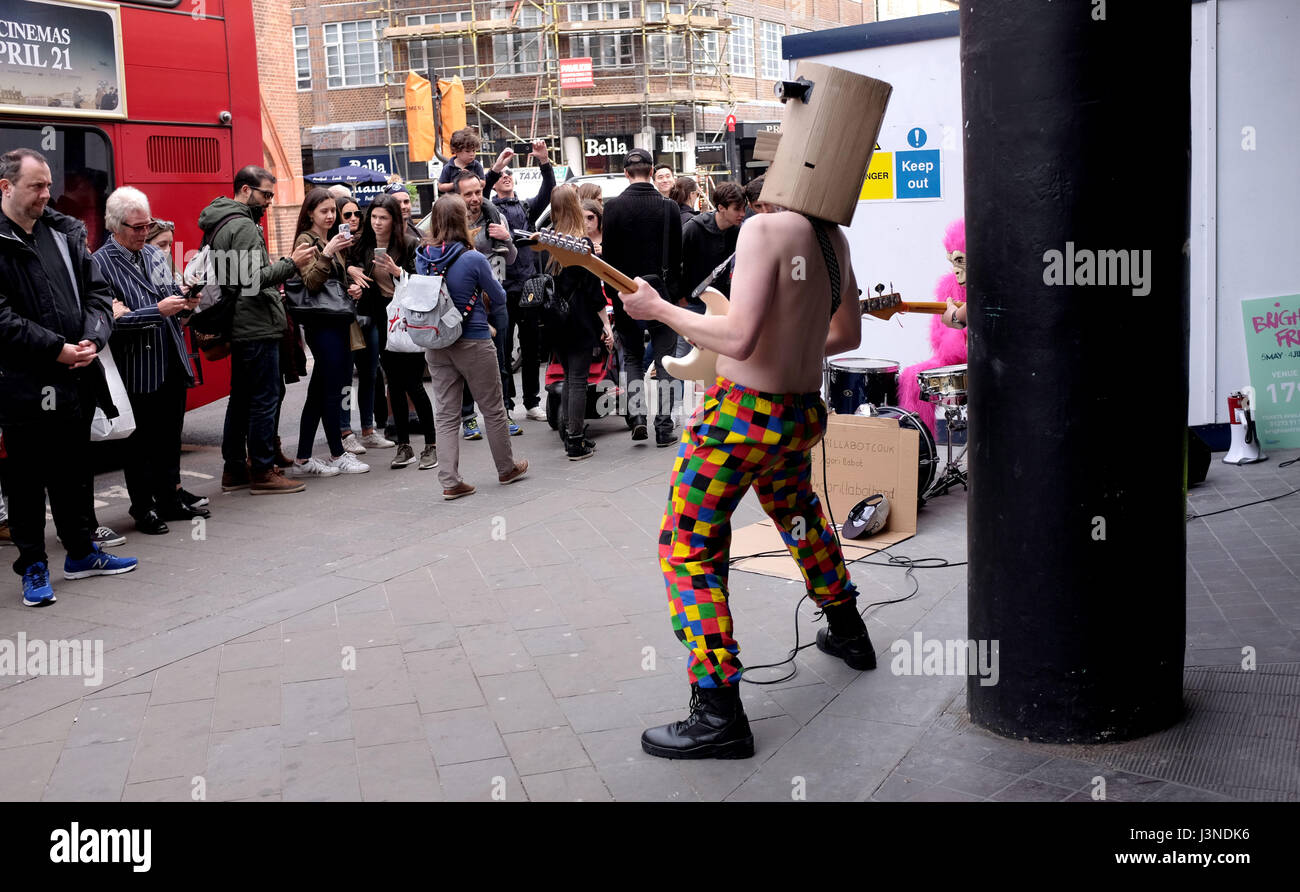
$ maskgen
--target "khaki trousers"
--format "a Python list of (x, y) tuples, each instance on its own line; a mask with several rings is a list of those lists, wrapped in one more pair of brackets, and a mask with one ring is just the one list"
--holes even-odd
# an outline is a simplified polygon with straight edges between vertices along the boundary
[(448, 348), (426, 350), (425, 355), (431, 374), (439, 459), (439, 480), (444, 489), (451, 489), (461, 482), (458, 465), (461, 431), (460, 407), (466, 382), (483, 415), (483, 427), (499, 476), (512, 472), (515, 462), (511, 448), (507, 418), (502, 396), (500, 374), (495, 346), (491, 339), (471, 339), (461, 338)]

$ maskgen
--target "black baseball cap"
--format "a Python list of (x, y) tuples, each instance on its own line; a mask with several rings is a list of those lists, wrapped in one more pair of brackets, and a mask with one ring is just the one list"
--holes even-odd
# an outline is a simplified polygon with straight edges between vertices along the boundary
[(624, 169), (634, 164), (641, 163), (649, 164), (653, 165), (654, 161), (649, 152), (645, 149), (637, 148), (628, 153), (625, 157), (623, 163)]

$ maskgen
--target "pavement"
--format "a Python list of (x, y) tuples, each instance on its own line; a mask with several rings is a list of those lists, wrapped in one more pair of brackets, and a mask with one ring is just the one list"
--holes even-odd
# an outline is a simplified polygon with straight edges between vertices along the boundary
[[(685, 717), (685, 651), (671, 631), (654, 547), (674, 451), (631, 442), (620, 418), (592, 422), (595, 458), (571, 464), (547, 424), (527, 421), (512, 445), (532, 466), (524, 481), (498, 487), (485, 441), (462, 443), (460, 468), (479, 493), (452, 503), (442, 500), (435, 472), (387, 468), (392, 450), (374, 452), (371, 473), (309, 482), (306, 493), (265, 498), (219, 492), (221, 402), (189, 413), (182, 467), (186, 489), (212, 497), (212, 519), (153, 538), (132, 531), (120, 471), (96, 477), (100, 520), (129, 535), (117, 552), (141, 559), (134, 573), (69, 582), (54, 574), (58, 603), (40, 611), (22, 607), (16, 578), (0, 608), (0, 641), (74, 639), (103, 642), (103, 680), (92, 687), (79, 675), (0, 676), (0, 800), (677, 800), (1300, 800), (1300, 536), (1300, 496), (1188, 522), (1186, 718), (1173, 728), (1129, 743), (1058, 747), (1004, 739), (969, 724), (963, 676), (895, 676), (889, 647), (898, 638), (966, 638), (965, 569), (960, 567), (916, 571), (916, 597), (867, 612), (881, 668), (861, 674), (811, 648), (797, 655), (797, 675), (781, 684), (743, 688), (758, 751), (750, 760), (677, 762), (647, 757), (638, 744), (642, 728)], [(733, 571), (733, 610), (746, 664), (775, 663), (815, 635), (814, 613), (797, 582)], [(1198, 514), (1295, 489), (1300, 469), (1277, 468), (1293, 451), (1248, 468), (1213, 463), (1208, 482), (1192, 490), (1189, 507)], [(915, 537), (892, 550), (907, 556), (965, 561), (966, 492), (959, 489), (926, 504)], [(855, 565), (851, 572), (868, 603), (903, 597), (914, 585), (901, 568)], [(305, 385), (290, 387), (282, 428), (290, 445)], [(751, 493), (736, 514), (735, 527), (763, 518)], [(1241, 668), (1245, 646), (1255, 648), (1256, 669)]]

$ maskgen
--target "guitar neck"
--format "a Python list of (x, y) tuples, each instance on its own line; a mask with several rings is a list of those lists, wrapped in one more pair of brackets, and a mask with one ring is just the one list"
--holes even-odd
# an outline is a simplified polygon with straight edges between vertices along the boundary
[(948, 304), (939, 302), (909, 302), (901, 303), (899, 309), (905, 312), (914, 313), (941, 314), (945, 312)]
[(587, 255), (579, 261), (574, 261), (575, 265), (580, 265), (609, 285), (621, 293), (631, 293), (637, 291), (637, 286), (632, 279), (594, 255)]

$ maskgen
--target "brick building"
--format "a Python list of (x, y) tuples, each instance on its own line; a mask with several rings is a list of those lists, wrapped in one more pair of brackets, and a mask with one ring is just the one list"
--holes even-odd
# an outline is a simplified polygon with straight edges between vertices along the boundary
[[(783, 36), (875, 20), (875, 3), (856, 0), (390, 0), (321, 3), (316, 0), (259, 0), (268, 4), (283, 3), (291, 9), (291, 31), (303, 164), (309, 172), (354, 162), (390, 171), (390, 148), (394, 169), (414, 180), (428, 175), (422, 164), (407, 167), (401, 84), (412, 69), (433, 80), (460, 75), (465, 85), (469, 120), (485, 136), (484, 163), (505, 145), (521, 146), (531, 137), (546, 138), (553, 152), (578, 173), (608, 171), (633, 146), (652, 148), (657, 158), (682, 171), (724, 172), (719, 151), (729, 113), (742, 122), (777, 121), (781, 114), (772, 86), (786, 71), (779, 51)], [(590, 86), (561, 85), (560, 60), (591, 58)]]
[[(288, 5), (284, 0), (253, 0), (253, 5), (257, 50), (263, 150), (262, 164), (277, 177), (276, 195), (270, 211), (263, 221), (268, 233), (273, 256), (290, 253), (296, 220), (304, 195), (302, 156), (299, 150), (299, 111), (294, 89), (295, 71), (292, 47), (291, 17)], [(257, 163), (258, 159), (235, 159), (238, 166)]]

